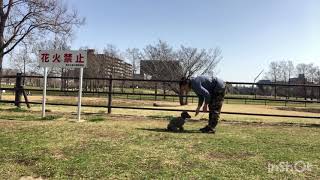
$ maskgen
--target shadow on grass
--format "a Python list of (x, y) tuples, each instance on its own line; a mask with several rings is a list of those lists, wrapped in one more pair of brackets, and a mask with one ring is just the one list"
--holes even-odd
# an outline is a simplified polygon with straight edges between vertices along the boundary
[(1, 111), (10, 112), (31, 112), (28, 110), (23, 108), (15, 107), (13, 108), (4, 109), (6, 108), (0, 108)]
[(257, 126), (284, 126), (301, 127), (316, 128), (320, 128), (320, 124), (309, 123), (305, 123), (285, 122), (259, 122), (253, 121), (249, 122), (243, 121), (235, 121), (221, 120), (219, 121), (226, 124), (239, 125)]
[(148, 131), (157, 132), (173, 133), (201, 133), (201, 131), (197, 130), (186, 130), (179, 132), (181, 131), (176, 132), (168, 131), (167, 129), (163, 128), (135, 128), (138, 130)]
[(53, 115), (49, 115), (43, 118), (38, 116), (39, 115), (0, 115), (0, 119), (7, 120), (24, 121), (53, 121), (58, 119), (62, 117), (63, 116)]

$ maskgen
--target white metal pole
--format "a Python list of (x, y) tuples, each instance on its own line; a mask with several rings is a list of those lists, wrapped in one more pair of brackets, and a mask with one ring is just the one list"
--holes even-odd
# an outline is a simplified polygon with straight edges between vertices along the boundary
[(43, 119), (46, 115), (45, 113), (46, 105), (46, 95), (47, 79), (47, 67), (44, 67), (44, 79), (43, 88), (43, 92), (42, 107), (42, 117)]
[(81, 104), (82, 94), (82, 90), (83, 74), (83, 68), (80, 68), (79, 84), (79, 88), (78, 101), (78, 110), (77, 115), (78, 121), (80, 121), (81, 111)]

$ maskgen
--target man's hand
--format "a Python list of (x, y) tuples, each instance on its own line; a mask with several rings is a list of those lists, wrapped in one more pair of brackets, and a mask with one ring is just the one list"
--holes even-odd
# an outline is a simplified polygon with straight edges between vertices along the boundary
[(195, 115), (196, 117), (198, 115), (201, 107), (199, 105), (196, 110)]
[(208, 110), (208, 104), (205, 103), (203, 107), (203, 112), (207, 112)]

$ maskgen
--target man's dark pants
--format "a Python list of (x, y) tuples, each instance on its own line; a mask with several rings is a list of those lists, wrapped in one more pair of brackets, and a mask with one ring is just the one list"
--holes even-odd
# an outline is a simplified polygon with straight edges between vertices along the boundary
[(213, 129), (217, 126), (220, 116), (222, 106), (224, 101), (225, 93), (225, 89), (221, 89), (220, 91), (214, 93), (211, 97), (212, 97), (211, 101), (209, 105), (209, 127), (211, 127)]

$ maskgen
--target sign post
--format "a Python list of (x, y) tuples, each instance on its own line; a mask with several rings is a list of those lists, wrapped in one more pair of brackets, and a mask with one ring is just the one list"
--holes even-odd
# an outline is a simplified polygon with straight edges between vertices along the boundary
[(83, 68), (80, 68), (79, 83), (79, 87), (78, 102), (78, 107), (77, 118), (79, 122), (80, 120), (81, 112), (81, 108), (82, 92), (83, 76)]
[(45, 118), (46, 114), (45, 115), (46, 103), (46, 95), (47, 79), (47, 67), (44, 67), (44, 78), (43, 87), (43, 91), (42, 106), (42, 118)]
[(64, 51), (56, 50), (40, 50), (39, 56), (39, 65), (44, 68), (44, 84), (43, 89), (42, 110), (42, 117), (45, 117), (46, 99), (47, 74), (47, 67), (71, 68), (73, 69), (76, 68), (80, 68), (79, 81), (78, 106), (77, 113), (77, 120), (80, 121), (81, 117), (80, 118), (81, 112), (82, 88), (83, 76), (83, 68), (85, 68), (87, 63), (87, 51), (78, 51), (68, 50)]

